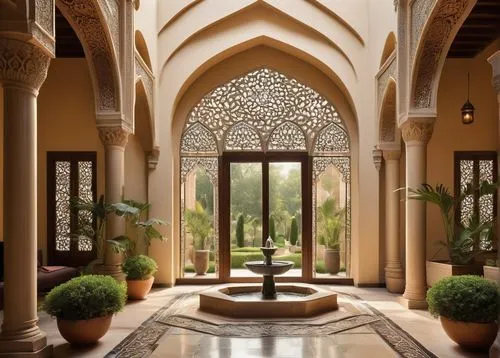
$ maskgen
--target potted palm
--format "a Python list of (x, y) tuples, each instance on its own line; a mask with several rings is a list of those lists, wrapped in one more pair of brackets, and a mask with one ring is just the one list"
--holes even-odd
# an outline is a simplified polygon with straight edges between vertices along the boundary
[(126, 290), (125, 283), (117, 281), (110, 276), (94, 275), (85, 275), (73, 279), (52, 289), (45, 298), (44, 309), (50, 315), (57, 318), (57, 325), (61, 334), (70, 344), (77, 345), (93, 344), (106, 334), (111, 323), (112, 316), (123, 309), (126, 301)]
[(473, 188), (471, 184), (461, 193), (457, 196), (452, 196), (447, 188), (438, 183), (435, 188), (425, 183), (416, 189), (408, 188), (408, 199), (419, 200), (434, 204), (439, 207), (445, 231), (446, 239), (438, 242), (447, 252), (449, 260), (445, 261), (428, 260), (426, 263), (427, 284), (430, 288), (438, 281), (444, 277), (449, 276), (471, 274), (482, 275), (482, 266), (472, 262), (479, 252), (477, 248), (477, 241), (480, 236), (490, 241), (491, 237), (493, 222), (490, 221), (482, 222), (474, 215), (469, 218), (465, 223), (456, 221), (457, 214), (463, 201), (477, 190), (480, 196), (496, 193), (497, 184), (491, 184), (485, 181), (481, 184), (479, 188)]
[(192, 235), (195, 249), (194, 265), (196, 274), (199, 275), (205, 275), (209, 267), (209, 254), (210, 252), (207, 248), (210, 235), (211, 235), (213, 226), (211, 217), (205, 210), (201, 203), (197, 201), (194, 209), (187, 209), (185, 218), (186, 220), (186, 227), (191, 234)]
[(461, 346), (467, 349), (488, 349), (494, 341), (497, 334), (498, 324), (497, 326), (500, 304), (498, 286), (494, 283), (478, 276), (469, 275), (447, 277), (437, 282), (433, 287), (428, 290), (426, 298), (430, 312), (435, 318), (440, 317), (441, 325), (449, 337)]
[(333, 275), (338, 273), (340, 269), (340, 236), (344, 228), (345, 209), (337, 209), (336, 200), (332, 197), (328, 197), (318, 209), (319, 218), (318, 222), (319, 240), (321, 244), (325, 246), (324, 256), (325, 268), (328, 273)]
[(158, 267), (156, 262), (151, 258), (145, 255), (130, 256), (125, 260), (122, 266), (123, 271), (126, 275), (127, 287), (127, 294), (130, 299), (139, 300), (144, 299), (151, 289), (154, 281), (154, 275), (156, 272)]

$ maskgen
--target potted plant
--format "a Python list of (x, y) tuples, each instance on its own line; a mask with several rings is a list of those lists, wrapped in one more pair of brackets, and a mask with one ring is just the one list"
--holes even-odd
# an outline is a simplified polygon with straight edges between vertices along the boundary
[(478, 237), (482, 235), (483, 238), (491, 238), (493, 222), (481, 222), (475, 215), (471, 216), (467, 222), (463, 223), (455, 220), (459, 211), (462, 202), (470, 195), (477, 191), (479, 192), (479, 197), (496, 192), (497, 185), (484, 181), (479, 188), (474, 188), (468, 184), (466, 189), (456, 197), (452, 196), (447, 188), (440, 184), (435, 187), (425, 184), (416, 189), (408, 188), (408, 199), (419, 200), (434, 204), (439, 207), (445, 231), (446, 239), (439, 242), (440, 245), (446, 249), (449, 259), (448, 261), (439, 261), (429, 260), (426, 262), (427, 284), (430, 287), (445, 276), (472, 274), (482, 275), (482, 265), (473, 264), (473, 260), (478, 253), (477, 244)]
[(484, 278), (490, 280), (494, 282), (500, 282), (500, 270), (498, 266), (498, 260), (494, 260), (490, 259), (491, 260), (486, 260), (484, 267), (483, 265)]
[(472, 275), (447, 277), (437, 282), (427, 293), (427, 301), (430, 313), (435, 317), (439, 317), (443, 328), (449, 337), (462, 347), (469, 349), (488, 349), (496, 338), (498, 326), (497, 324), (500, 306), (500, 299), (497, 285), (481, 277)]
[(198, 200), (195, 204), (195, 208), (186, 210), (186, 227), (191, 234), (192, 235), (195, 249), (195, 254), (194, 261), (195, 271), (197, 275), (205, 275), (209, 267), (209, 255), (210, 251), (207, 249), (209, 238), (212, 232), (212, 228), (213, 224), (210, 215), (205, 210), (201, 203)]
[(340, 269), (340, 236), (344, 228), (345, 209), (338, 209), (335, 199), (332, 197), (328, 197), (318, 209), (319, 221), (318, 219), (319, 242), (325, 246), (324, 256), (325, 268), (328, 273), (333, 275), (338, 273)]
[(130, 299), (140, 300), (145, 298), (151, 289), (154, 281), (154, 275), (157, 270), (157, 263), (151, 258), (145, 255), (138, 255), (136, 256), (128, 257), (124, 262), (122, 266), (123, 271), (126, 275), (127, 287), (127, 294)]
[(123, 309), (126, 301), (126, 290), (125, 283), (117, 281), (110, 276), (94, 275), (85, 275), (73, 279), (52, 289), (45, 297), (44, 308), (47, 313), (57, 319), (57, 325), (61, 334), (70, 344), (79, 345), (94, 344), (108, 331), (113, 315)]

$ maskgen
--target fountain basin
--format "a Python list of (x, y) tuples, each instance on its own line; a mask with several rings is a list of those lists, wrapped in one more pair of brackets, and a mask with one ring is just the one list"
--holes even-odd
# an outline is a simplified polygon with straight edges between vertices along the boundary
[(200, 310), (207, 312), (229, 317), (240, 318), (272, 318), (294, 318), (309, 317), (328, 312), (338, 309), (337, 294), (314, 286), (294, 284), (276, 285), (277, 293), (277, 299), (263, 299), (260, 293), (261, 285), (234, 285), (216, 288), (200, 293)]
[(261, 261), (251, 261), (245, 263), (245, 266), (251, 271), (256, 274), (271, 276), (284, 274), (288, 271), (293, 267), (294, 263), (289, 261), (273, 261), (271, 266)]

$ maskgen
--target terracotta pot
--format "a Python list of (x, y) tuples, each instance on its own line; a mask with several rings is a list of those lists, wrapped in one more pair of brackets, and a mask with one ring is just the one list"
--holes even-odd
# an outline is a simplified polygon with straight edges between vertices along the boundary
[(154, 281), (154, 277), (152, 275), (150, 278), (143, 280), (127, 280), (127, 294), (129, 299), (136, 300), (143, 300), (150, 291), (152, 287)]
[(472, 265), (453, 265), (449, 263), (445, 262), (435, 261), (426, 261), (426, 276), (427, 286), (431, 287), (437, 282), (443, 278), (451, 276), (466, 275), (483, 275), (483, 266), (471, 264)]
[(329, 249), (325, 249), (324, 254), (324, 259), (326, 271), (330, 274), (336, 274), (339, 272), (340, 268), (340, 255), (339, 250)]
[(208, 270), (209, 266), (209, 250), (196, 250), (195, 253), (195, 260), (194, 265), (196, 274), (199, 275), (205, 275)]
[(57, 319), (57, 324), (59, 331), (65, 340), (66, 340), (73, 345), (88, 345), (96, 343), (99, 339), (105, 335), (109, 328), (112, 320), (112, 315), (100, 317), (87, 320), (69, 320)]
[(500, 282), (500, 269), (499, 267), (489, 266), (483, 266), (484, 278), (495, 282)]
[(487, 350), (493, 343), (496, 337), (498, 327), (497, 323), (475, 323), (456, 321), (440, 316), (440, 320), (443, 328), (447, 334), (451, 339), (462, 347), (468, 349), (476, 349)]

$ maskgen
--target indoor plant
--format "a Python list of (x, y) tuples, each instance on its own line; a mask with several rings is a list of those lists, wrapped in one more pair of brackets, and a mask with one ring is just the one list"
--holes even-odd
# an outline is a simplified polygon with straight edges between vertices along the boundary
[(427, 284), (430, 287), (445, 276), (472, 274), (482, 275), (482, 266), (473, 264), (473, 259), (478, 253), (476, 242), (480, 235), (491, 237), (493, 222), (481, 222), (476, 216), (472, 215), (466, 223), (456, 222), (456, 218), (460, 208), (461, 203), (470, 195), (477, 191), (480, 197), (484, 195), (492, 194), (496, 192), (497, 184), (491, 184), (485, 181), (477, 188), (467, 185), (466, 189), (456, 196), (452, 196), (447, 188), (440, 184), (436, 185), (435, 188), (427, 184), (423, 184), (418, 189), (408, 188), (408, 199), (420, 200), (437, 205), (439, 207), (446, 236), (445, 240), (439, 241), (440, 245), (446, 249), (449, 259), (447, 262), (429, 260), (426, 262)]
[(47, 313), (57, 318), (57, 325), (61, 334), (69, 343), (77, 345), (91, 344), (97, 342), (108, 330), (112, 319), (112, 315), (122, 310), (126, 301), (126, 290), (125, 283), (120, 283), (110, 276), (94, 275), (85, 275), (73, 279), (52, 289), (45, 298), (44, 308)]
[(487, 349), (493, 342), (497, 334), (497, 323), (500, 305), (498, 288), (496, 284), (478, 276), (469, 275), (447, 277), (437, 282), (427, 293), (427, 301), (430, 313), (435, 317), (439, 316), (443, 328), (450, 338), (464, 348), (482, 348)]
[(212, 220), (210, 216), (205, 210), (201, 203), (198, 200), (195, 204), (195, 209), (186, 209), (186, 227), (191, 234), (192, 235), (195, 248), (195, 256), (194, 261), (195, 271), (197, 275), (205, 275), (209, 266), (209, 250), (206, 249), (208, 245), (208, 241), (213, 229), (212, 228)]
[(345, 209), (337, 209), (336, 200), (332, 197), (328, 197), (318, 209), (319, 218), (318, 222), (319, 240), (320, 244), (325, 245), (324, 258), (326, 271), (330, 274), (337, 274), (340, 269), (340, 236), (344, 228)]
[(126, 275), (127, 279), (127, 294), (130, 299), (144, 299), (151, 289), (154, 281), (154, 275), (157, 270), (157, 263), (151, 258), (145, 255), (138, 255), (136, 256), (128, 257), (124, 262), (122, 266), (123, 271)]

